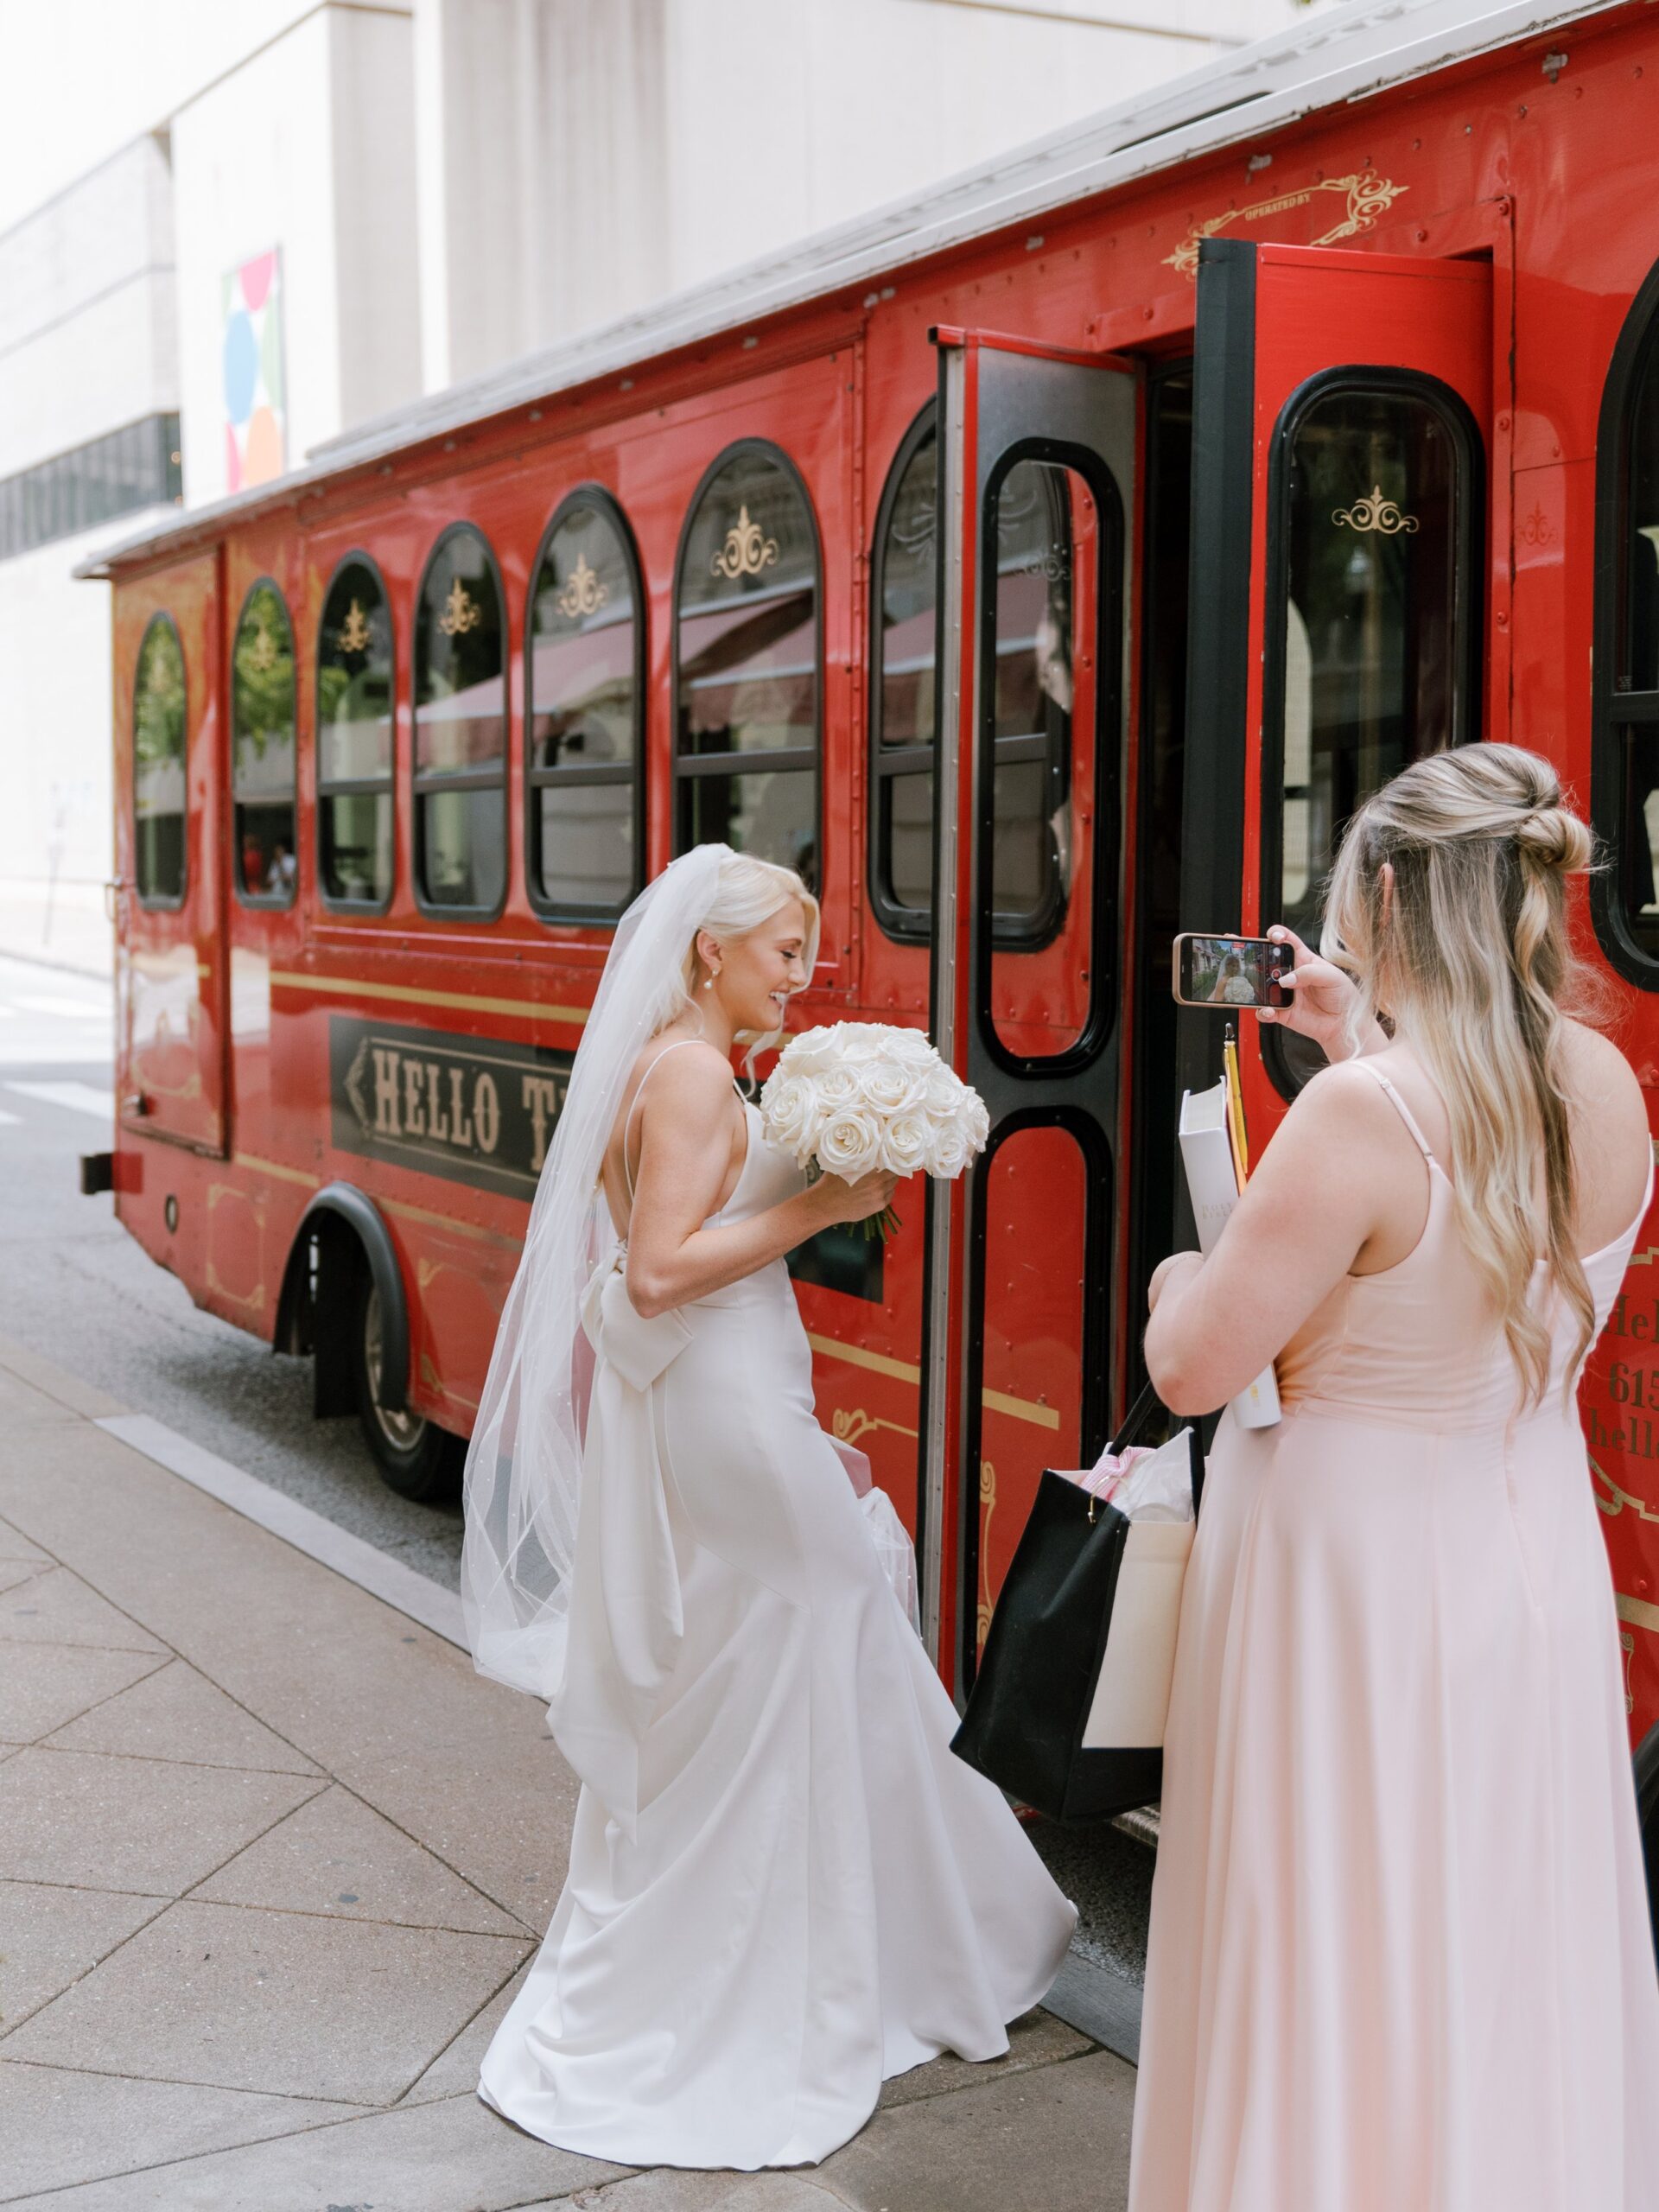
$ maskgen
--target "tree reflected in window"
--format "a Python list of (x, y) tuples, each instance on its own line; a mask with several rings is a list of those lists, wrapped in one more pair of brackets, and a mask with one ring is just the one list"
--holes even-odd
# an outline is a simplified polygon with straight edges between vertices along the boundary
[(186, 889), (186, 766), (187, 702), (185, 660), (178, 632), (169, 615), (156, 614), (147, 627), (137, 658), (134, 692), (135, 880), (138, 898), (146, 905), (169, 906), (181, 902)]
[(284, 906), (293, 903), (296, 889), (296, 675), (294, 641), (286, 605), (276, 584), (267, 578), (253, 585), (245, 602), (232, 651), (232, 790), (235, 882), (245, 902)]
[(391, 615), (378, 573), (366, 559), (353, 556), (337, 569), (326, 598), (317, 639), (317, 794), (319, 874), (323, 900), (331, 906), (381, 908), (391, 895), (393, 861), (394, 667)]

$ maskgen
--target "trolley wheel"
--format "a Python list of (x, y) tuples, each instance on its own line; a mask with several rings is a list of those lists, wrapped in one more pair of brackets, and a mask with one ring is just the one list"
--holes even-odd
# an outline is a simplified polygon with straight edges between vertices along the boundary
[(1656, 1956), (1659, 1960), (1659, 1723), (1656, 1723), (1647, 1732), (1634, 1756), (1634, 1769), (1641, 1836), (1644, 1853), (1650, 1920), (1655, 1941)]
[(359, 1426), (383, 1480), (397, 1494), (419, 1503), (442, 1503), (452, 1501), (459, 1488), (464, 1458), (463, 1440), (411, 1409), (394, 1411), (381, 1402), (381, 1384), (384, 1365), (378, 1294), (366, 1269), (363, 1271), (354, 1306), (352, 1344)]

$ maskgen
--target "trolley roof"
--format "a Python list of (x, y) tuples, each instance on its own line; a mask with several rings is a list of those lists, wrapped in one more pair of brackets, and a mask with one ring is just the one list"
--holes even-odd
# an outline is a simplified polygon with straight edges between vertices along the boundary
[(99, 580), (217, 532), (226, 520), (248, 518), (291, 502), (300, 493), (428, 439), (445, 435), (767, 318), (1245, 139), (1260, 137), (1325, 108), (1354, 101), (1576, 21), (1619, 11), (1617, 0), (1355, 0), (1023, 146), (988, 166), (957, 175), (603, 326), (378, 416), (315, 448), (303, 467), (250, 491), (194, 508), (86, 559), (73, 574)]

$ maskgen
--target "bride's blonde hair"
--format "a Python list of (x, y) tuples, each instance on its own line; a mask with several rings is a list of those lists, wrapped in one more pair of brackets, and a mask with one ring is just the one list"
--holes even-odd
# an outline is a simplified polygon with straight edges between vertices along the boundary
[[(798, 872), (748, 854), (733, 853), (721, 862), (711, 903), (690, 938), (680, 968), (680, 998), (662, 1026), (681, 1018), (689, 1011), (700, 1013), (696, 995), (703, 973), (696, 948), (696, 935), (704, 931), (719, 939), (740, 938), (761, 926), (791, 900), (798, 901), (804, 912), (806, 928), (802, 959), (810, 982), (815, 964), (821, 925), (820, 906)], [(736, 1040), (747, 1046), (744, 1065), (753, 1078), (755, 1057), (779, 1041), (784, 1033), (781, 1025), (767, 1033), (739, 1031)]]
[[(1402, 771), (1351, 817), (1327, 887), (1323, 950), (1359, 982), (1356, 1037), (1384, 1008), (1433, 1082), (1448, 1110), (1456, 1218), (1465, 1246), (1489, 1291), (1530, 1404), (1539, 1403), (1548, 1386), (1551, 1342), (1547, 1313), (1530, 1295), (1539, 1256), (1578, 1325), (1569, 1381), (1594, 1333), (1593, 1300), (1575, 1244), (1575, 1182), (1561, 1033), (1563, 1007), (1585, 1004), (1587, 985), (1568, 945), (1564, 880), (1592, 865), (1592, 839), (1586, 824), (1564, 805), (1556, 771), (1544, 760), (1513, 745), (1478, 742), (1432, 755)], [(1544, 1169), (1541, 1206), (1535, 1174), (1541, 1139)], [(1392, 896), (1384, 899), (1383, 866), (1393, 868)]]

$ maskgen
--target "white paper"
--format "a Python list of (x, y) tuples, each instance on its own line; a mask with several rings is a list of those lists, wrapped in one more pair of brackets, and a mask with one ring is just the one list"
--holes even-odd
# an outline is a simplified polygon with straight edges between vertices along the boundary
[[(1225, 1084), (1220, 1082), (1209, 1091), (1183, 1094), (1179, 1140), (1202, 1252), (1210, 1254), (1239, 1198), (1226, 1119)], [(1271, 1364), (1231, 1402), (1235, 1418), (1241, 1427), (1255, 1429), (1276, 1424), (1281, 1417), (1275, 1378)]]

